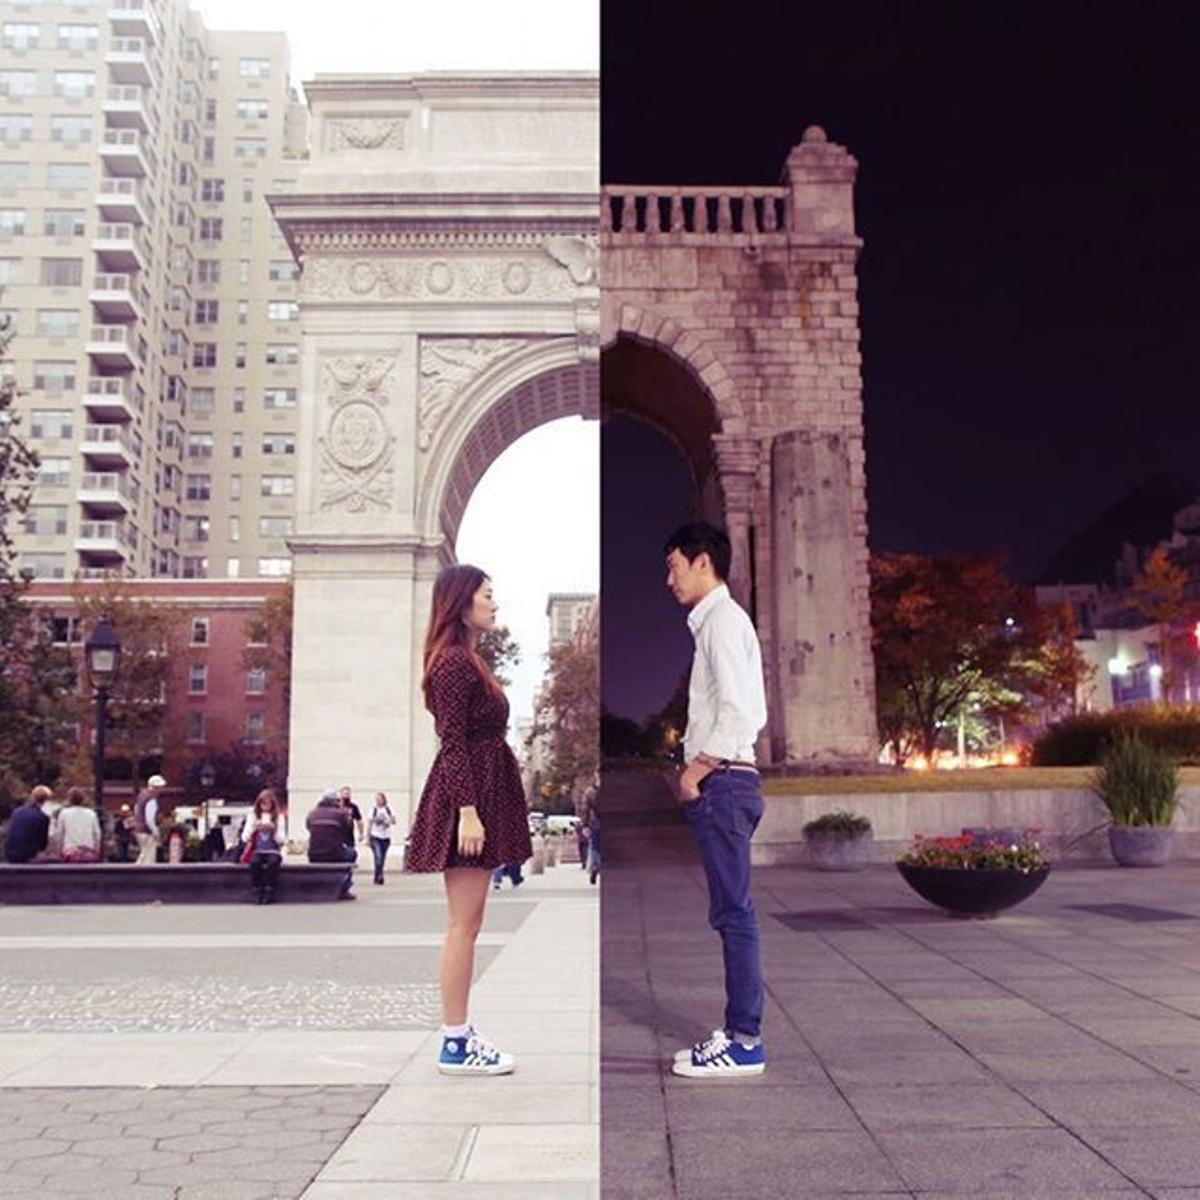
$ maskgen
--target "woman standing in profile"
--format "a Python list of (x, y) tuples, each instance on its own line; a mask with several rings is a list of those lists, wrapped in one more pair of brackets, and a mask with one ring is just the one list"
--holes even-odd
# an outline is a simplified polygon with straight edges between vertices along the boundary
[(491, 872), (501, 864), (526, 861), (532, 853), (519, 766), (505, 738), (509, 707), (503, 691), (477, 649), (478, 637), (494, 628), (497, 608), (489, 578), (477, 566), (457, 565), (443, 569), (435, 582), (424, 654), (423, 688), (427, 707), (433, 715), (440, 744), (412, 826), (406, 869), (415, 872), (443, 872), (447, 901), (447, 925), (440, 970), (443, 1023), (439, 1070), (447, 1074), (507, 1074), (516, 1068), (513, 1056), (499, 1051), (476, 1032), (467, 1015), (476, 939), (481, 927)]

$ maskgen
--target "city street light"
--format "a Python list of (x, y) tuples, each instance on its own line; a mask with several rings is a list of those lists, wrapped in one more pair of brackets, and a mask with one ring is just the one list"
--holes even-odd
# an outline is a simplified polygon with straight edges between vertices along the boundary
[(199, 777), (203, 792), (204, 836), (207, 837), (210, 831), (209, 820), (209, 807), (211, 792), (216, 780), (216, 772), (212, 763), (207, 760), (201, 766)]
[(106, 613), (102, 614), (92, 634), (85, 644), (85, 661), (88, 680), (95, 693), (96, 713), (95, 746), (95, 785), (94, 804), (103, 830), (105, 749), (109, 689), (115, 682), (119, 672), (121, 653), (121, 642)]

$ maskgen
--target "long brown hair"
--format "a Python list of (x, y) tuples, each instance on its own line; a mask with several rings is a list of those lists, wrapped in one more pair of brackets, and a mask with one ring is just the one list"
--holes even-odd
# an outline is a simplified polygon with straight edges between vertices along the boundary
[(282, 813), (277, 795), (271, 787), (261, 790), (254, 802), (253, 815), (256, 819), (266, 807), (270, 807), (273, 816), (278, 816)]
[(497, 693), (501, 692), (500, 686), (476, 647), (476, 640), (465, 618), (473, 603), (475, 594), (489, 578), (480, 568), (467, 564), (458, 564), (444, 568), (436, 578), (433, 591), (431, 615), (424, 650), (424, 671), (422, 683), (427, 708), (431, 710), (430, 697), (430, 684), (433, 667), (443, 651), (455, 646), (463, 648), (488, 687)]

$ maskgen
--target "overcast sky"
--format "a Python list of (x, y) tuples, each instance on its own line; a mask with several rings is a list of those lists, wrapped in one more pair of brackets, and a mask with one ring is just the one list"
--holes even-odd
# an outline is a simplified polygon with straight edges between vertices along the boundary
[[(452, 70), (599, 70), (599, 0), (421, 0), (381, 5), (375, 0), (341, 0), (336, 6), (299, 4), (294, 0), (201, 0), (193, 5), (211, 30), (281, 30), (289, 36), (293, 83), (299, 85), (319, 73), (362, 72), (405, 74)], [(492, 575), (501, 623), (508, 626), (523, 652), (509, 693), (514, 720), (532, 715), (532, 698), (544, 672), (547, 638), (546, 602), (549, 591), (598, 591), (599, 579), (599, 438), (597, 424), (574, 420), (555, 422), (525, 436), (500, 457), (484, 477), (465, 512), (457, 549), (459, 560), (474, 562)]]
[(423, 0), (401, 0), (386, 6), (374, 0), (342, 0), (334, 5), (301, 4), (293, 0), (201, 0), (193, 5), (211, 30), (281, 30), (289, 36), (293, 81), (299, 84), (319, 73), (342, 72), (416, 73), (442, 70), (599, 69), (599, 0)]

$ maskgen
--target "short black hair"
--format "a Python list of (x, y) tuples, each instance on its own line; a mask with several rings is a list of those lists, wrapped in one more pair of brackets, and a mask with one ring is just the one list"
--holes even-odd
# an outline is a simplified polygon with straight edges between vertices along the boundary
[(724, 582), (728, 578), (732, 557), (731, 542), (725, 530), (703, 521), (688, 523), (677, 527), (666, 541), (663, 553), (668, 556), (676, 549), (691, 563), (702, 553), (708, 553), (717, 577)]

